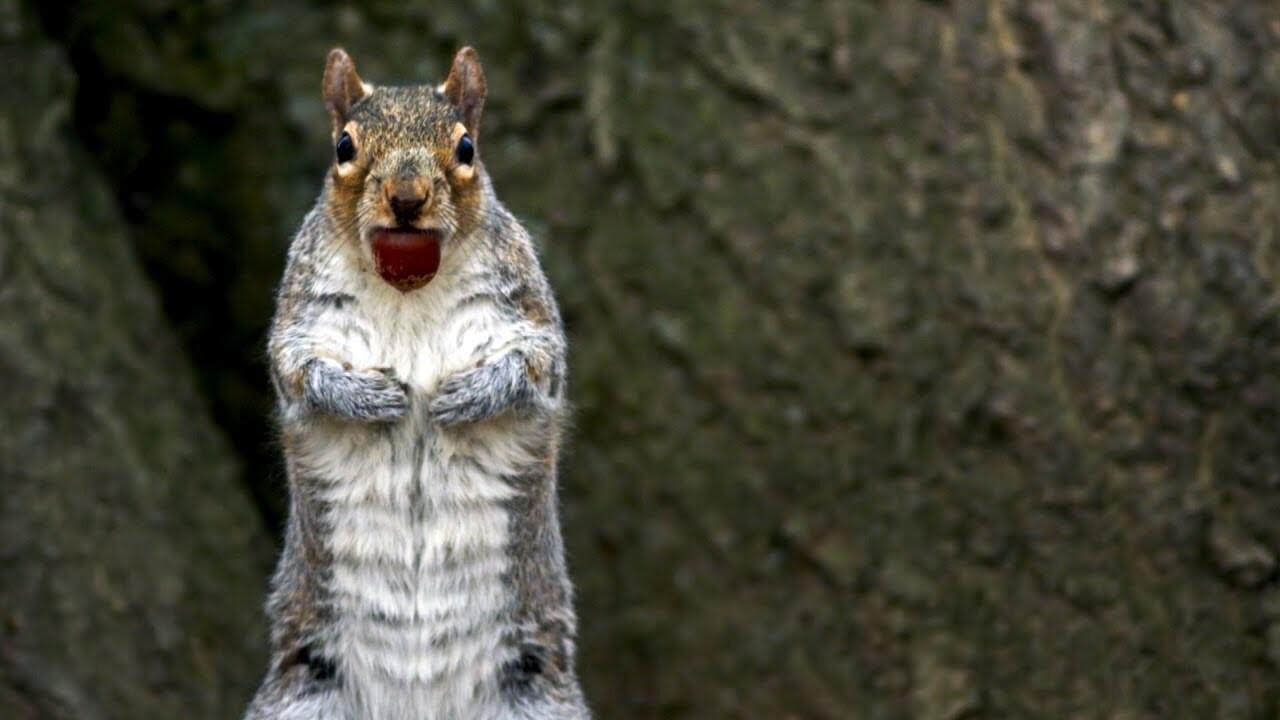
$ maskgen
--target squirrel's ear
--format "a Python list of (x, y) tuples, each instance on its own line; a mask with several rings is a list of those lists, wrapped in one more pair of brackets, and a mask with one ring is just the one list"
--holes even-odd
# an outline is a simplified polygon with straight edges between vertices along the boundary
[(486, 92), (486, 83), (477, 53), (472, 47), (464, 47), (455, 55), (450, 73), (442, 88), (444, 95), (461, 110), (463, 122), (473, 139), (478, 138), (478, 126)]
[(327, 58), (322, 87), (324, 101), (333, 121), (335, 129), (340, 129), (346, 122), (353, 106), (367, 94), (365, 87), (356, 73), (354, 61), (344, 50), (337, 48), (330, 52)]

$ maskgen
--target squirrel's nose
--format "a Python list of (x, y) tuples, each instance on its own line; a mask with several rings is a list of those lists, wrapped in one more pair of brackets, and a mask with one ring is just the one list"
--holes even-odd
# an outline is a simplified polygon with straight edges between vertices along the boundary
[(411, 185), (402, 184), (391, 190), (388, 194), (388, 202), (391, 211), (399, 224), (406, 225), (411, 224), (417, 217), (420, 211), (427, 201), (426, 195)]

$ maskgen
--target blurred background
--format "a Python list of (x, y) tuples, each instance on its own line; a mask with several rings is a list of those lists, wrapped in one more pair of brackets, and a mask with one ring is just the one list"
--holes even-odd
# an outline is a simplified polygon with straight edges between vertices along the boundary
[(1280, 714), (1280, 374), (1280, 4), (1250, 0), (833, 0), (825, 2), (298, 2), (136, 0), (50, 3), (0, 0), (0, 717), (9, 718), (238, 718), (266, 664), (263, 601), (286, 499), (269, 420), (264, 335), (288, 238), (318, 192), (332, 151), (319, 86), (325, 52), (341, 44), (372, 83), (439, 82), (460, 44), (478, 47), (490, 85), (481, 150), (501, 198), (536, 234), (570, 333), (575, 428), (561, 473), (564, 518), (581, 619), (580, 671), (599, 718), (1273, 718)]

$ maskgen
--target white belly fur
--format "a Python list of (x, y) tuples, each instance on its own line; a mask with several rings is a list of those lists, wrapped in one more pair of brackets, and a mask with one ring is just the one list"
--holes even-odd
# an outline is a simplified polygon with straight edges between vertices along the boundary
[(500, 666), (513, 659), (502, 643), (512, 598), (502, 578), (509, 568), (508, 515), (502, 504), (514, 492), (503, 479), (532, 462), (519, 443), (518, 421), (503, 417), (467, 428), (439, 429), (425, 419), (423, 409), (442, 380), (501, 352), (514, 330), (493, 306), (473, 303), (454, 308), (467, 289), (465, 278), (444, 277), (421, 292), (404, 295), (376, 283), (359, 295), (361, 320), (368, 332), (324, 338), (339, 359), (357, 368), (390, 368), (411, 386), (410, 414), (391, 427), (373, 428), (326, 420), (316, 421), (302, 441), (310, 465), (324, 484), (323, 495), (328, 502), (327, 537), (334, 559), (332, 587), (337, 619), (329, 645), (340, 663), (346, 716), (370, 720), (419, 720), (425, 707), (438, 720), (477, 720), (504, 716), (498, 684)]

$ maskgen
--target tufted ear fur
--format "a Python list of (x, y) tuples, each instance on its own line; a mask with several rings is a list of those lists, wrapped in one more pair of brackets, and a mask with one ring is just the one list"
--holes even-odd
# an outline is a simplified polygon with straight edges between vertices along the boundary
[(356, 73), (354, 61), (342, 48), (335, 48), (328, 54), (322, 86), (322, 92), (325, 104), (333, 122), (336, 134), (348, 120), (352, 108), (367, 94), (366, 88)]
[(450, 73), (442, 88), (443, 93), (461, 112), (464, 124), (473, 140), (478, 139), (478, 127), (486, 92), (486, 83), (477, 53), (472, 47), (463, 47), (455, 55)]

